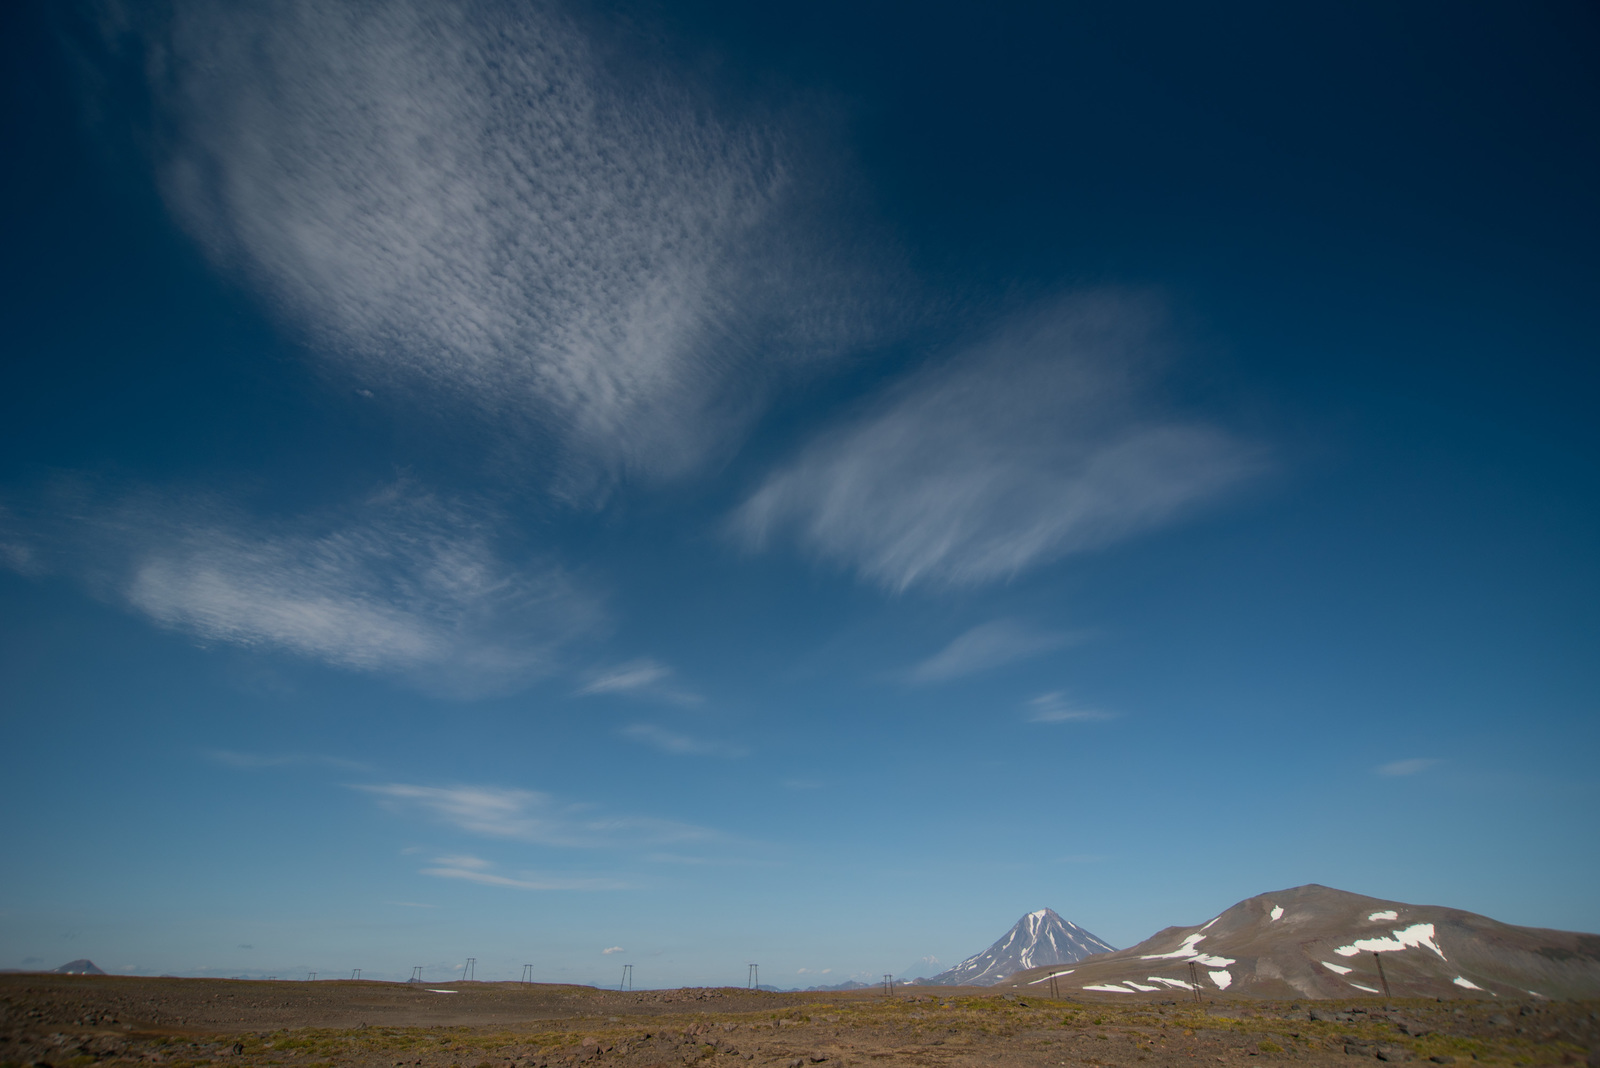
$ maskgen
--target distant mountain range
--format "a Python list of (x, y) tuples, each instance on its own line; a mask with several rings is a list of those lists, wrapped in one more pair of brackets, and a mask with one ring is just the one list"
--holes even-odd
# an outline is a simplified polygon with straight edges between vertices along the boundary
[(1095, 954), (1112, 952), (1114, 948), (1091, 933), (1064, 919), (1047, 907), (1025, 915), (1003, 936), (987, 949), (932, 977), (916, 980), (916, 985), (975, 986), (995, 985), (1016, 972), (1039, 966), (1073, 963)]
[(1273, 998), (1418, 997), (1592, 998), (1600, 995), (1600, 935), (1512, 926), (1465, 911), (1372, 898), (1313, 884), (1261, 895), (1239, 902), (1203, 925), (1167, 928), (1130, 949), (1090, 957), (1070, 967), (1035, 967), (1010, 976), (1002, 985), (1039, 991), (1054, 977), (1057, 991), (1187, 998), (1221, 992)]

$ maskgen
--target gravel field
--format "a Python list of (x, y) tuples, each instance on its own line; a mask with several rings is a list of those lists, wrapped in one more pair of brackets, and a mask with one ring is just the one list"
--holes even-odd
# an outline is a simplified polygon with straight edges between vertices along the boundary
[(0, 976), (0, 1065), (217, 1064), (384, 1068), (567, 1068), (594, 1062), (594, 1068), (738, 1068), (857, 1068), (869, 1064), (933, 1068), (1239, 1064), (1355, 1065), (1365, 1060), (1449, 1065), (1587, 1065), (1600, 1068), (1600, 1002), (1506, 1004), (1486, 1001), (1382, 1000), (1329, 1002), (1068, 1000), (1009, 994), (978, 988), (904, 989), (891, 998), (879, 992), (772, 993), (720, 988), (622, 992), (568, 986), (504, 983), (410, 984), (338, 981), (305, 982), (15, 974)]

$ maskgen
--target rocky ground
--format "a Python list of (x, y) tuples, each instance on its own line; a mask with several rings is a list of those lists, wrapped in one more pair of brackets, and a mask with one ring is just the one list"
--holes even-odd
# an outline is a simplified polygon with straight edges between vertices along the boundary
[(1363, 1060), (1450, 1065), (1600, 1065), (1600, 1002), (1526, 1003), (1415, 1000), (1330, 1002), (1062, 1000), (965, 988), (926, 991), (783, 994), (729, 989), (625, 992), (545, 985), (469, 983), (429, 987), (367, 982), (274, 982), (26, 974), (0, 976), (0, 1066), (128, 1064), (394, 1068), (734, 1068), (1058, 1068), (1062, 1066), (1336, 1065), (1351, 1068)]

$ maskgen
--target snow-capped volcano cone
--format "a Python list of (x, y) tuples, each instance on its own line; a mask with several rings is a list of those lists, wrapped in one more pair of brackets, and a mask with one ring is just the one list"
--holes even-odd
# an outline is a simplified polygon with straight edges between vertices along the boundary
[(1064, 919), (1051, 909), (1045, 908), (1025, 915), (1005, 935), (986, 950), (925, 981), (937, 985), (992, 985), (1019, 971), (1039, 966), (1072, 963), (1093, 955), (1113, 951), (1113, 947), (1089, 932)]

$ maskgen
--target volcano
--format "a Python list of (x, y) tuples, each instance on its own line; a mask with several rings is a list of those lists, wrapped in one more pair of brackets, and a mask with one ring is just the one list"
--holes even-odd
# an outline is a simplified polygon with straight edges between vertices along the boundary
[(1051, 909), (1045, 908), (1025, 915), (1003, 936), (987, 949), (932, 977), (921, 981), (920, 985), (993, 985), (1019, 971), (1039, 966), (1072, 963), (1092, 955), (1112, 951), (1113, 947), (1089, 932), (1064, 919)]

